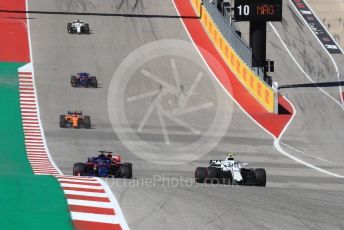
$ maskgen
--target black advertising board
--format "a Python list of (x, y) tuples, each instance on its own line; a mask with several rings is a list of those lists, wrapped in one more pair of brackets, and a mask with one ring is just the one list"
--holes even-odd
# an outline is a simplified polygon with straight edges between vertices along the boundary
[(328, 51), (329, 53), (334, 54), (339, 54), (343, 53), (341, 51), (335, 42), (316, 17), (309, 7), (308, 6), (303, 0), (292, 0), (293, 3), (301, 15), (305, 20), (314, 33), (322, 44)]
[(282, 21), (282, 0), (235, 0), (234, 7), (234, 19), (237, 21)]

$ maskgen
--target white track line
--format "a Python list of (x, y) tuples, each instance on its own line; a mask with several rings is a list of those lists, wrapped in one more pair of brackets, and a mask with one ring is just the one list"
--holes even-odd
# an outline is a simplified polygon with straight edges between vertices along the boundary
[(314, 80), (309, 76), (297, 61), (295, 57), (292, 54), (290, 50), (285, 43), (276, 29), (270, 21), (269, 24), (276, 35), (279, 39), (285, 49), (291, 58), (299, 69), (309, 81), (311, 81), (316, 87), (317, 88), (326, 95), (334, 102), (342, 108), (343, 111), (344, 109), (344, 105), (325, 91), (323, 88), (316, 86), (316, 84)]
[(95, 181), (89, 181), (74, 179), (59, 179), (57, 180), (61, 183), (65, 182), (66, 183), (79, 183), (77, 182), (82, 183), (86, 183), (99, 184), (99, 182)]
[[(288, 99), (284, 97), (291, 105), (293, 108), (294, 112), (291, 119), (289, 121), (282, 131), (279, 137), (276, 137), (264, 127), (260, 124), (247, 113), (241, 106), (226, 89), (220, 82), (205, 60), (197, 46), (194, 42), (185, 24), (184, 23), (182, 18), (180, 18), (180, 20), (191, 42), (194, 46), (196, 50), (199, 54), (205, 65), (218, 83), (219, 85), (224, 91), (236, 104), (242, 111), (245, 114), (258, 126), (262, 128), (265, 132), (273, 137), (274, 141), (274, 145), (276, 149), (280, 153), (297, 162), (315, 170), (322, 173), (333, 176), (337, 177), (344, 178), (344, 176), (340, 175), (334, 174), (328, 171), (315, 166), (295, 157), (289, 154), (280, 147), (279, 142), (284, 133), (291, 123), (294, 118), (296, 114), (296, 110), (294, 106)], [(174, 0), (172, 0), (174, 7), (180, 17), (180, 12), (175, 4)], [(337, 100), (335, 102), (339, 103)]]
[(89, 192), (79, 191), (70, 190), (66, 190), (63, 192), (67, 195), (77, 195), (82, 196), (95, 197), (108, 198), (108, 194), (106, 193)]
[(329, 171), (323, 169), (317, 166), (313, 165), (294, 156), (285, 151), (280, 145), (280, 140), (286, 131), (289, 126), (296, 115), (296, 110), (293, 104), (286, 98), (286, 100), (290, 103), (292, 107), (294, 112), (292, 116), (292, 117), (288, 123), (284, 128), (281, 133), (279, 137), (277, 138), (274, 137), (274, 145), (275, 149), (283, 155), (303, 165), (322, 173), (335, 177), (340, 178), (344, 178), (344, 176), (342, 175), (336, 174)]
[[(281, 132), (280, 137), (274, 140), (274, 145), (277, 150), (282, 154), (289, 157), (295, 161), (313, 169), (331, 176), (342, 178), (344, 178), (344, 176), (338, 174), (332, 173), (319, 167), (313, 165), (293, 156), (282, 149), (281, 145), (280, 140), (284, 133), (286, 129)], [(301, 72), (314, 84), (317, 85), (314, 81), (304, 70), (293, 55), (285, 43), (276, 29), (270, 21), (269, 24), (287, 52)], [(332, 56), (319, 40), (312, 29), (309, 26), (301, 14), (300, 16), (304, 23), (310, 30), (317, 40), (322, 48), (323, 48), (330, 58), (336, 70), (338, 82), (340, 82), (340, 76), (337, 64), (336, 63)], [(326, 92), (323, 88), (316, 86), (319, 90), (325, 94), (343, 110), (344, 110), (343, 98), (340, 94), (341, 102), (334, 98)], [(291, 146), (284, 145), (300, 153), (305, 153)], [(293, 104), (287, 99), (292, 106), (295, 113), (293, 116), (292, 120), (296, 114), (296, 110)], [(294, 8), (299, 15), (300, 13), (292, 2), (289, 0), (291, 4)], [(332, 36), (326, 29), (322, 23), (323, 27), (326, 31), (332, 38), (335, 43), (336, 41)], [(339, 84), (339, 92), (341, 95), (342, 91), (341, 86)], [(321, 22), (313, 11), (313, 14), (318, 20), (321, 24)], [(341, 50), (344, 55), (344, 52), (337, 43), (336, 44)], [(331, 162), (325, 159), (322, 159), (322, 161)], [(289, 122), (285, 128), (287, 128), (290, 124)], [(310, 9), (309, 5), (307, 5)]]
[(344, 164), (339, 163), (324, 159), (323, 158), (312, 155), (299, 150), (285, 143), (281, 142), (280, 143), (280, 144), (289, 148), (307, 157), (312, 158), (316, 160), (325, 162), (333, 165), (340, 166), (344, 167)]
[(340, 178), (344, 178), (344, 176), (330, 172), (321, 168), (306, 162), (298, 158), (291, 155), (281, 148), (280, 143), (280, 139), (275, 139), (274, 141), (274, 145), (277, 150), (282, 154), (297, 162), (315, 170), (322, 173), (335, 177)]
[[(50, 153), (46, 142), (45, 135), (40, 117), (40, 113), (38, 99), (36, 95), (37, 95), (36, 84), (34, 76), (35, 76), (35, 72), (34, 67), (33, 69), (34, 63), (32, 45), (31, 35), (30, 24), (30, 20), (26, 20), (28, 33), (29, 47), (31, 64), (31, 76), (26, 76), (22, 74), (19, 73), (19, 75), (22, 79), (26, 78), (30, 79), (29, 81), (31, 82), (34, 88), (34, 99), (36, 103), (37, 112), (36, 113), (37, 118), (39, 118), (40, 128), (41, 134), (43, 137), (44, 146), (46, 150), (46, 156), (47, 154), (49, 160), (53, 167), (57, 170), (58, 174), (63, 174), (62, 172), (57, 166), (53, 160)], [(29, 18), (29, 7), (28, 0), (25, 0), (27, 13), (26, 11), (26, 17)]]
[(72, 199), (67, 199), (67, 203), (70, 205), (86, 206), (89, 207), (106, 208), (113, 208), (113, 204), (111, 202), (107, 202), (91, 201), (82, 200)]
[[(39, 130), (41, 135), (43, 139), (43, 146), (46, 153), (45, 155), (48, 159), (53, 168), (53, 171), (50, 167), (42, 169), (33, 169), (35, 174), (44, 175), (49, 175), (49, 174), (61, 179), (80, 179), (77, 177), (63, 176), (62, 172), (55, 163), (52, 158), (46, 141), (41, 119), (39, 105), (35, 80), (35, 75), (33, 65), (34, 67), (34, 62), (32, 52), (32, 47), (30, 25), (30, 20), (27, 20), (27, 26), (30, 51), (30, 57), (31, 63), (27, 67), (31, 70), (31, 74), (19, 74), (20, 88), (28, 88), (23, 86), (26, 83), (30, 83), (33, 87), (32, 93), (30, 87), (30, 93), (23, 93), (19, 92), (20, 100), (32, 102), (32, 100), (38, 111), (20, 111), (23, 118), (30, 115), (36, 118), (39, 122), (39, 128), (33, 128), (29, 126), (23, 127), (25, 136), (28, 132), (32, 132), (32, 129)], [(100, 180), (92, 178), (86, 178), (85, 181), (89, 182), (98, 181), (106, 192), (106, 197), (110, 200), (109, 204), (111, 204), (109, 208), (113, 209), (116, 215), (105, 215), (89, 213), (77, 212), (71, 212), (71, 220), (91, 221), (101, 223), (116, 224), (120, 223), (120, 228), (124, 230), (129, 230), (128, 226), (121, 209), (117, 201), (112, 192), (107, 185)], [(28, 0), (26, 0), (26, 11), (27, 9), (26, 17), (29, 18), (28, 7)], [(80, 193), (77, 195), (85, 194), (87, 192), (75, 191), (75, 193)], [(64, 190), (65, 194), (74, 192), (68, 192), (71, 190)], [(93, 197), (98, 197), (103, 196), (104, 193), (101, 192), (100, 195)], [(86, 201), (87, 205), (85, 206), (90, 206), (90, 201)], [(25, 146), (29, 149), (32, 149), (32, 147)], [(65, 183), (66, 187), (70, 184)], [(91, 193), (89, 192), (86, 194), (91, 195)], [(36, 144), (31, 144), (29, 145), (33, 146)], [(77, 185), (70, 185), (75, 187)]]
[(76, 176), (62, 175), (61, 175), (56, 177), (59, 179), (69, 179), (76, 180), (74, 179), (78, 180), (91, 181), (98, 181), (93, 177)]
[(108, 195), (109, 193), (109, 198), (117, 214), (120, 218), (119, 219), (120, 224), (123, 230), (129, 230), (129, 227), (125, 219), (119, 204), (117, 200), (111, 190), (107, 183), (105, 183), (102, 179), (98, 178), (96, 178), (102, 185), (105, 190)]
[(71, 215), (74, 220), (88, 221), (104, 223), (113, 224), (120, 224), (120, 217), (119, 219), (117, 215), (106, 215), (89, 213), (77, 212), (73, 212), (72, 210)]
[(80, 188), (88, 189), (103, 190), (102, 186), (99, 183), (94, 185), (85, 185), (75, 184), (71, 184), (61, 183), (62, 188), (63, 187), (67, 187)]
[[(290, 3), (293, 7), (296, 12), (297, 12), (301, 19), (304, 23), (309, 29), (316, 39), (320, 45), (325, 51), (330, 58), (335, 68), (338, 82), (339, 85), (338, 85), (340, 96), (341, 103), (342, 105), (344, 104), (344, 100), (342, 96), (342, 87), (339, 83), (341, 79), (340, 80), (340, 75), (339, 71), (338, 66), (333, 57), (329, 52), (324, 46), (322, 42), (321, 42), (307, 22), (300, 13), (291, 0), (289, 0)], [(343, 50), (340, 46), (336, 41), (332, 35), (326, 28), (318, 17), (309, 5), (306, 0), (304, 0), (304, 2), (308, 8), (312, 11), (313, 14), (316, 18), (323, 28), (332, 39), (340, 50), (341, 50), (343, 56), (344, 54)], [(271, 22), (269, 22), (270, 26), (273, 26)]]
[[(332, 39), (339, 49), (341, 50), (342, 54), (343, 55), (344, 55), (344, 51), (343, 50), (332, 35), (323, 24), (322, 22), (315, 13), (309, 5), (306, 0), (304, 0), (304, 2), (313, 13), (313, 14), (322, 26), (324, 29)], [(333, 57), (329, 52), (323, 45), (320, 41), (318, 37), (316, 36), (315, 35), (314, 31), (309, 27), (308, 23), (306, 23), (309, 28), (318, 41), (328, 54), (330, 58), (334, 64), (337, 72), (337, 78), (339, 83), (341, 80), (340, 77), (340, 73), (339, 73), (337, 64), (333, 58)], [(340, 96), (342, 104), (344, 104), (344, 99), (342, 96), (342, 86), (339, 84)], [(295, 5), (293, 4), (292, 4), (294, 7), (296, 9)], [(302, 16), (302, 18), (304, 21), (305, 22), (304, 18)], [(299, 14), (301, 13), (297, 10), (297, 11)]]

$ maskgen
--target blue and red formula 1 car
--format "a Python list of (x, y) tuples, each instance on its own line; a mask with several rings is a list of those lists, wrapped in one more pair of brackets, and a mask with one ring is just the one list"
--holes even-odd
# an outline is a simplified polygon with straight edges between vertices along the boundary
[(90, 76), (90, 74), (85, 72), (79, 72), (81, 73), (77, 73), (76, 77), (75, 75), (71, 76), (71, 78), (70, 83), (72, 87), (80, 87), (89, 88), (89, 87), (93, 88), (97, 88), (98, 86), (97, 78), (94, 76)]
[(90, 176), (103, 177), (126, 178), (132, 178), (132, 163), (121, 163), (121, 157), (117, 155), (113, 156), (112, 152), (104, 151), (99, 151), (101, 154), (96, 157), (89, 157), (86, 163), (75, 163), (73, 167), (73, 176)]

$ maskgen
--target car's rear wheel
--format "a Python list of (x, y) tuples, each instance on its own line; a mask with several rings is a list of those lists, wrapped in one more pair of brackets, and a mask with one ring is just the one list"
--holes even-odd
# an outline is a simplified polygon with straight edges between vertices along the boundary
[(203, 167), (197, 167), (195, 171), (195, 181), (198, 183), (204, 183), (205, 180), (207, 176), (207, 168)]
[(218, 177), (217, 173), (218, 169), (214, 167), (208, 167), (207, 174), (207, 182), (210, 183), (217, 183), (218, 181), (217, 182)]
[(122, 165), (121, 163), (120, 169), (121, 173), (120, 171), (120, 177), (129, 179), (132, 178), (132, 164), (130, 163), (123, 163)]
[(71, 76), (71, 78), (70, 83), (72, 87), (76, 87), (77, 85), (77, 81), (76, 76)]
[(84, 126), (86, 129), (90, 129), (91, 127), (91, 121), (90, 116), (84, 116), (84, 118), (83, 122)]
[(66, 124), (67, 122), (65, 118), (65, 115), (60, 115), (59, 124), (61, 128), (66, 128)]
[(111, 165), (110, 168), (110, 173), (113, 177), (117, 178), (121, 176), (120, 173), (121, 173), (120, 166), (115, 165)]
[(73, 175), (76, 176), (80, 176), (85, 174), (86, 172), (86, 164), (82, 163), (75, 163), (73, 166)]
[(255, 168), (255, 175), (256, 185), (259, 186), (265, 187), (266, 185), (266, 173), (265, 169), (261, 168), (257, 168), (256, 170)]

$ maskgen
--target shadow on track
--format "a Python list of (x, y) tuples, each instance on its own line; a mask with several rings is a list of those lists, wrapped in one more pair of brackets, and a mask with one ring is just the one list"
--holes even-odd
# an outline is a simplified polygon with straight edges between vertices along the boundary
[(131, 14), (111, 13), (93, 13), (73, 12), (69, 12), (49, 11), (30, 11), (10, 10), (0, 10), (0, 13), (4, 13), (27, 14), (27, 13), (32, 14), (36, 14), (57, 15), (75, 15), (90, 16), (94, 16), (115, 17), (123, 17), (150, 18), (154, 18), (181, 19), (179, 18), (188, 19), (199, 19), (199, 17), (192, 16), (188, 16), (168, 15), (162, 15), (142, 14)]
[(342, 86), (344, 85), (344, 81), (337, 81), (333, 82), (328, 82), (314, 83), (298, 84), (284, 85), (279, 87), (279, 89), (296, 88), (302, 88), (319, 87), (335, 87)]

